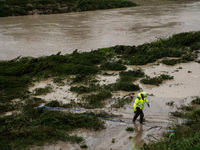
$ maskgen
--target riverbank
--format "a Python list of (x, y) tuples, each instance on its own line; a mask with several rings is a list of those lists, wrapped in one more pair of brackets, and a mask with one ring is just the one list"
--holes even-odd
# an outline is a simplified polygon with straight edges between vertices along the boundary
[[(48, 142), (52, 143), (57, 141), (72, 142), (78, 143), (79, 147), (87, 144), (82, 136), (78, 136), (78, 134), (73, 134), (79, 129), (86, 129), (92, 131), (102, 131), (106, 126), (105, 122), (98, 118), (113, 119), (111, 118), (125, 119), (120, 117), (117, 110), (123, 112), (123, 107), (130, 106), (131, 109), (122, 114), (128, 118), (124, 122), (130, 123), (132, 116), (132, 99), (140, 90), (144, 90), (148, 92), (152, 98), (151, 105), (152, 111), (148, 110), (148, 114), (147, 119), (155, 125), (154, 118), (160, 112), (163, 116), (159, 122), (165, 128), (167, 127), (166, 118), (171, 109), (165, 107), (165, 104), (171, 100), (177, 99), (176, 93), (180, 93), (183, 91), (175, 91), (181, 87), (187, 89), (192, 89), (196, 86), (195, 90), (188, 96), (199, 96), (199, 85), (195, 83), (199, 80), (198, 65), (198, 60), (200, 45), (200, 32), (189, 32), (174, 35), (167, 39), (160, 39), (156, 41), (137, 46), (117, 46), (95, 50), (88, 52), (81, 52), (75, 51), (71, 54), (62, 55), (59, 53), (55, 55), (47, 56), (36, 58), (29, 57), (17, 58), (12, 60), (0, 62), (0, 82), (1, 96), (0, 94), (1, 103), (0, 108), (2, 116), (0, 120), (2, 127), (0, 130), (1, 147), (5, 147), (11, 149), (19, 149), (28, 148), (35, 145), (42, 145)], [(68, 111), (63, 112), (51, 111), (43, 109), (36, 109), (37, 106), (45, 105), (51, 107), (59, 107), (64, 108)], [(166, 85), (168, 89), (173, 89), (175, 97), (170, 97), (160, 98), (163, 94), (162, 87)], [(179, 72), (187, 78), (193, 81), (186, 84), (184, 78), (180, 78)], [(172, 70), (163, 69), (162, 65), (175, 66)], [(152, 67), (152, 72), (148, 73), (149, 66), (143, 66), (154, 63)], [(42, 83), (43, 80), (46, 84), (42, 86), (34, 86), (37, 82)], [(153, 89), (161, 86), (160, 93), (156, 93)], [(194, 62), (189, 66), (179, 64), (186, 64), (190, 62)], [(44, 96), (49, 94), (54, 96), (50, 98)], [(105, 80), (110, 78), (112, 79), (109, 83)], [(154, 68), (158, 67), (158, 72), (156, 73)], [(127, 143), (131, 144), (127, 139), (123, 139)], [(149, 130), (146, 126), (145, 131)], [(155, 109), (159, 106), (160, 109)]]
[(124, 0), (74, 0), (67, 0), (69, 1), (61, 0), (34, 0), (24, 1), (18, 0), (15, 0), (11, 1), (1, 1), (0, 10), (0, 17), (15, 16), (27, 15), (42, 14), (52, 14), (63, 13), (74, 12), (87, 11), (105, 9), (119, 8), (126, 7), (130, 7), (137, 6), (137, 4), (130, 1)]

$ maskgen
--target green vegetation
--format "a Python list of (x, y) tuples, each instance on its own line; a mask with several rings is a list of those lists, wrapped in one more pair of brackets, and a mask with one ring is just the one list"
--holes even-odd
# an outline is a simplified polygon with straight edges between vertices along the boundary
[(129, 98), (117, 98), (114, 100), (114, 104), (111, 105), (112, 108), (121, 108), (122, 107), (126, 104), (128, 104), (132, 102), (132, 98), (131, 97)]
[(100, 86), (98, 86), (94, 84), (90, 84), (89, 87), (84, 86), (80, 86), (76, 87), (77, 86), (72, 86), (70, 89), (70, 91), (75, 92), (79, 94), (87, 93), (92, 92), (94, 92), (100, 89)]
[(177, 108), (179, 109), (189, 111), (191, 111), (195, 108), (193, 106), (187, 105), (183, 105), (183, 104), (179, 107)]
[(136, 4), (130, 1), (124, 0), (0, 0), (1, 5), (0, 6), (0, 17), (11, 16), (25, 15), (38, 14), (43, 14), (62, 13), (66, 13), (74, 11), (76, 12), (79, 11), (86, 11), (104, 9), (108, 9), (126, 7), (130, 7), (137, 6)]
[(122, 62), (107, 62), (105, 63), (104, 63), (99, 67), (103, 70), (110, 70), (117, 71), (126, 70), (127, 69), (126, 66), (123, 65)]
[(163, 82), (165, 80), (173, 79), (173, 76), (169, 76), (169, 75), (162, 74), (162, 75), (155, 77), (149, 78), (151, 77), (147, 76), (143, 79), (139, 81), (143, 83), (146, 84), (157, 85), (157, 86)]
[(140, 89), (138, 85), (133, 84), (132, 82), (136, 80), (140, 77), (144, 76), (144, 72), (140, 69), (134, 69), (136, 70), (122, 71), (119, 73), (119, 80), (118, 78), (116, 83), (111, 85), (110, 89), (112, 89), (114, 91), (120, 90), (125, 91), (136, 91)]
[(112, 97), (112, 96), (111, 92), (105, 91), (100, 91), (99, 93), (95, 94), (94, 94), (83, 96), (82, 100), (83, 102), (81, 105), (86, 108), (100, 108), (104, 106), (104, 100), (105, 100)]
[(112, 143), (115, 143), (115, 139), (113, 137), (112, 139)]
[(197, 99), (192, 100), (192, 104), (200, 104), (200, 97), (195, 98)]
[(174, 112), (170, 112), (173, 116), (178, 117), (184, 117), (184, 114), (182, 112), (176, 111)]
[(50, 85), (45, 86), (47, 87), (41, 88), (37, 88), (33, 90), (34, 95), (46, 95), (46, 94), (51, 92), (53, 89), (54, 88)]
[(139, 86), (132, 83), (124, 82), (120, 82), (118, 83), (117, 83), (113, 86), (115, 86), (115, 89), (125, 91), (138, 91), (140, 89)]
[(134, 128), (132, 127), (128, 127), (127, 126), (126, 131), (130, 131), (133, 132), (134, 130)]
[(52, 107), (63, 107), (63, 104), (60, 102), (56, 100), (53, 100), (45, 104), (45, 106)]
[(171, 102), (167, 102), (166, 105), (173, 106), (174, 106), (174, 101), (169, 101)]
[(49, 111), (41, 109), (34, 109), (35, 103), (28, 101), (20, 108), (22, 112), (8, 116), (0, 117), (0, 127), (1, 125), (0, 131), (1, 135), (0, 138), (2, 147), (9, 147), (9, 149), (20, 149), (25, 148), (33, 144), (40, 145), (44, 144), (45, 142), (49, 142), (57, 140), (65, 140), (73, 142), (82, 142), (83, 138), (75, 135), (70, 137), (69, 133), (73, 130), (79, 128), (84, 128), (96, 130), (100, 130), (104, 128), (104, 123), (98, 119), (98, 114), (92, 113), (72, 114), (74, 113), (65, 113), (57, 111)]
[(12, 104), (8, 103), (4, 104), (0, 104), (0, 114), (1, 114), (11, 111), (15, 110), (15, 108), (16, 106)]
[(89, 147), (85, 144), (80, 146), (82, 148), (87, 148)]
[[(154, 42), (148, 43), (141, 45), (137, 46), (117, 46), (113, 47), (114, 51), (118, 54), (122, 55), (122, 60), (126, 63), (124, 64), (133, 65), (144, 65), (148, 63), (154, 62), (159, 59), (163, 58), (172, 57), (180, 58), (181, 61), (175, 63), (178, 63), (192, 61), (196, 58), (197, 58), (196, 53), (196, 51), (200, 49), (199, 44), (197, 44), (200, 40), (200, 32), (188, 32), (190, 33), (184, 32), (186, 33), (182, 33), (174, 35), (166, 39), (160, 39)], [(194, 45), (198, 45), (194, 47)]]
[(119, 78), (118, 82), (132, 82), (136, 80), (140, 77), (143, 77), (144, 76), (144, 72), (140, 69), (134, 69), (136, 70), (123, 71), (119, 73), (120, 79)]
[(171, 150), (198, 150), (200, 146), (200, 127), (199, 129), (200, 121), (200, 109), (197, 109), (186, 115), (183, 116), (187, 118), (187, 122), (180, 125), (176, 125), (173, 132), (169, 132), (166, 134), (165, 134), (164, 138), (156, 142), (152, 142), (149, 144), (144, 144), (142, 149), (145, 150), (156, 150), (154, 149)]

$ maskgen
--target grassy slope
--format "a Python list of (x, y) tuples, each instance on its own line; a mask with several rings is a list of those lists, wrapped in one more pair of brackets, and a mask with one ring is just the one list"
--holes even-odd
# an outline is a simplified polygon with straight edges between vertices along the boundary
[(1, 5), (0, 6), (0, 17), (10, 16), (27, 15), (36, 13), (41, 14), (63, 13), (65, 13), (75, 11), (86, 11), (102, 9), (109, 9), (114, 8), (129, 7), (136, 6), (136, 4), (130, 1), (124, 0), (0, 0)]
[[(64, 140), (70, 140), (78, 142), (84, 140), (79, 137), (70, 137), (67, 131), (79, 128), (101, 129), (104, 127), (101, 121), (98, 121), (99, 114), (90, 114), (94, 117), (91, 123), (86, 114), (63, 114), (59, 112), (41, 111), (32, 109), (40, 104), (43, 100), (33, 98), (27, 88), (36, 80), (45, 79), (51, 77), (68, 77), (70, 74), (76, 76), (72, 79), (72, 83), (81, 82), (86, 82), (87, 87), (80, 89), (84, 91), (91, 90), (90, 86), (100, 89), (97, 94), (93, 94), (83, 97), (84, 103), (81, 105), (88, 108), (103, 107), (104, 101), (112, 96), (112, 91), (120, 90), (131, 91), (138, 90), (139, 86), (130, 83), (139, 77), (143, 77), (144, 73), (140, 70), (130, 71), (125, 71), (125, 65), (143, 65), (151, 62), (155, 62), (157, 59), (169, 57), (179, 57), (180, 61), (175, 63), (191, 61), (197, 57), (197, 53), (200, 48), (200, 32), (191, 32), (174, 35), (167, 39), (160, 39), (154, 42), (141, 45), (136, 47), (134, 46), (118, 46), (100, 49), (93, 51), (80, 53), (75, 50), (72, 54), (64, 55), (59, 54), (36, 58), (17, 58), (13, 60), (5, 61), (0, 61), (0, 113), (6, 112), (12, 110), (17, 110), (21, 112), (20, 114), (16, 114), (6, 117), (0, 117), (0, 140), (1, 146), (10, 149), (14, 147), (17, 149), (28, 147), (33, 144), (41, 144), (49, 141)], [(114, 84), (100, 87), (92, 77), (105, 70), (121, 70), (119, 80)], [(17, 98), (24, 102), (22, 103), (13, 103), (12, 100)], [(191, 134), (190, 138), (198, 136), (195, 134)], [(83, 124), (87, 121), (90, 124)], [(133, 78), (128, 77), (130, 74)], [(81, 126), (74, 126), (78, 124)], [(24, 145), (18, 143), (25, 143)], [(18, 140), (19, 135), (21, 138)]]

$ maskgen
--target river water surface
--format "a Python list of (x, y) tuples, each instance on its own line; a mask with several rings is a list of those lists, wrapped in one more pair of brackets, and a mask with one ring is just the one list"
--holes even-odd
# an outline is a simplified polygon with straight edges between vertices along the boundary
[(200, 30), (199, 22), (200, 24), (200, 2), (190, 2), (186, 3), (175, 3), (147, 6), (143, 6), (128, 8), (105, 10), (86, 12), (77, 12), (63, 14), (43, 15), (24, 16), (0, 18), (0, 60), (6, 60), (15, 58), (19, 56), (28, 56), (39, 57), (39, 56), (55, 54), (60, 51), (64, 54), (73, 52), (76, 48), (79, 51), (91, 51), (100, 48), (118, 45), (138, 45), (155, 40), (160, 37), (165, 38), (176, 33), (191, 31), (196, 31)]

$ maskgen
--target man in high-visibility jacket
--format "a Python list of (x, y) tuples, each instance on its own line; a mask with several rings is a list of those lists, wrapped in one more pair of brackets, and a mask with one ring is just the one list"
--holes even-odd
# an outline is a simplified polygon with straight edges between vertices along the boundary
[(140, 122), (142, 125), (143, 121), (144, 114), (142, 110), (143, 110), (145, 102), (147, 103), (148, 107), (150, 107), (149, 103), (146, 97), (147, 97), (147, 93), (145, 92), (140, 92), (135, 100), (134, 105), (133, 103), (134, 114), (135, 114), (133, 118), (133, 122), (135, 122), (135, 121), (140, 114)]

